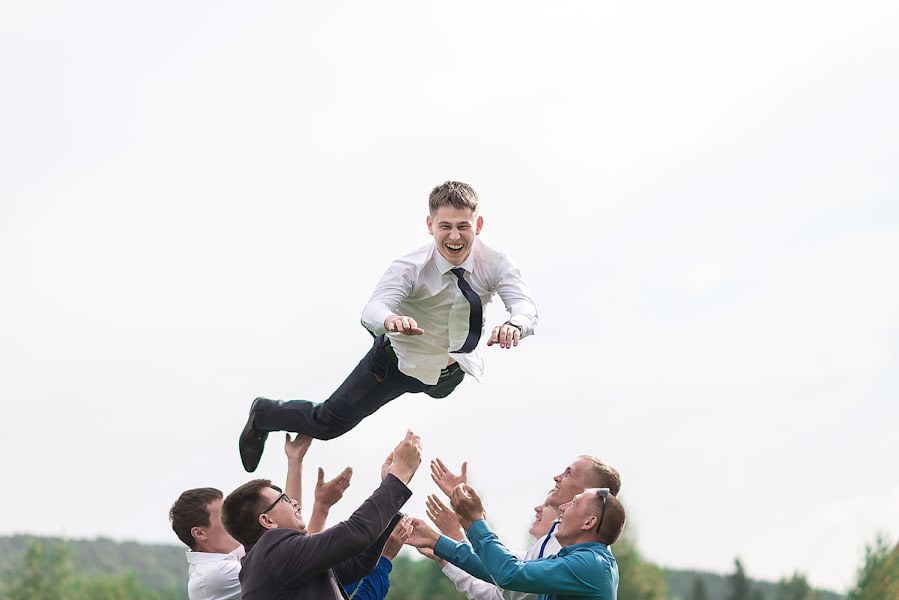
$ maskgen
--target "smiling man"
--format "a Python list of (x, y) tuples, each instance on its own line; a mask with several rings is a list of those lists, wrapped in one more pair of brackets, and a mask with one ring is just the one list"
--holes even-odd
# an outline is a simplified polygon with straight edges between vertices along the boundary
[(362, 323), (375, 338), (373, 346), (339, 388), (322, 404), (304, 400), (280, 401), (258, 398), (252, 403), (248, 419), (238, 442), (244, 468), (251, 473), (257, 467), (269, 432), (287, 430), (324, 440), (342, 435), (385, 404), (405, 393), (424, 393), (435, 398), (447, 397), (468, 374), (479, 380), (484, 371), (483, 359), (477, 350), (484, 328), (484, 309), (498, 293), (509, 313), (509, 320), (493, 327), (485, 345), (509, 349), (517, 347), (521, 339), (533, 333), (538, 312), (518, 268), (505, 253), (478, 238), (485, 220), (478, 214), (479, 200), (474, 190), (465, 183), (450, 181), (434, 188), (430, 195), (426, 225), (433, 242), (391, 263), (362, 313)]
[(345, 600), (347, 596), (342, 584), (361, 579), (374, 571), (386, 544), (400, 518), (399, 510), (412, 495), (407, 485), (418, 468), (421, 460), (421, 439), (410, 431), (388, 457), (381, 469), (381, 483), (371, 496), (346, 520), (319, 533), (309, 533), (298, 503), (282, 492), (267, 479), (256, 479), (236, 488), (224, 501), (222, 508), (222, 521), (228, 532), (247, 549), (240, 573), (241, 596), (242, 600)]
[(501, 543), (484, 519), (484, 509), (479, 496), (468, 484), (460, 484), (452, 493), (452, 504), (472, 546), (442, 536), (418, 519), (413, 519), (414, 529), (407, 543), (422, 548), (431, 548), (436, 556), (449, 561), (483, 579), (490, 580), (505, 590), (538, 594), (544, 600), (616, 600), (619, 580), (618, 565), (609, 547), (618, 540), (625, 524), (626, 515), (622, 503), (605, 488), (590, 488), (575, 495), (573, 499), (560, 507), (561, 515), (555, 535), (561, 547), (558, 554), (534, 560), (521, 560)]

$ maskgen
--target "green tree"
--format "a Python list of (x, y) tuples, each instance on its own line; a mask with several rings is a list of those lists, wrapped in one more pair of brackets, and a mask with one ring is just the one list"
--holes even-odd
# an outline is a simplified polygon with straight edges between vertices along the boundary
[(708, 597), (705, 583), (702, 577), (698, 575), (695, 575), (693, 581), (691, 596), (691, 600), (708, 600)]
[(630, 600), (665, 600), (667, 596), (666, 584), (664, 575), (659, 567), (645, 559), (637, 548), (635, 538), (631, 534), (625, 533), (611, 548), (618, 564), (620, 578), (618, 592), (618, 598)]
[(899, 598), (899, 544), (892, 547), (886, 536), (879, 533), (872, 544), (866, 545), (864, 559), (858, 570), (855, 585), (848, 593), (847, 600), (880, 600), (888, 598)]
[(739, 558), (735, 558), (734, 563), (734, 573), (727, 576), (728, 586), (728, 591), (727, 600), (750, 600), (751, 588), (751, 583), (746, 574), (742, 563)]
[(21, 566), (4, 576), (2, 599), (7, 600), (176, 600), (177, 596), (174, 591), (163, 592), (144, 588), (133, 572), (113, 578), (100, 576), (87, 578), (75, 577), (70, 548), (64, 543), (49, 543), (34, 538), (27, 546)]
[(72, 597), (67, 585), (73, 575), (73, 569), (71, 556), (66, 546), (61, 543), (48, 543), (38, 540), (33, 540), (26, 549), (22, 567), (6, 575), (4, 588), (5, 592), (4, 597), (8, 600), (70, 600)]
[(783, 578), (779, 581), (775, 590), (775, 600), (814, 600), (819, 596), (808, 583), (804, 575), (795, 571), (789, 579)]

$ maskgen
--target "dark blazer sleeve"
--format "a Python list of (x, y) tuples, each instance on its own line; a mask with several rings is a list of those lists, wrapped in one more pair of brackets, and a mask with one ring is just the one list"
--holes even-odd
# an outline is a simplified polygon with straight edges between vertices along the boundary
[(380, 556), (387, 541), (397, 523), (402, 516), (397, 513), (376, 541), (361, 553), (347, 560), (340, 563), (334, 567), (335, 574), (342, 583), (354, 582), (370, 574), (377, 566)]
[(296, 585), (315, 575), (322, 573), (363, 552), (375, 543), (384, 533), (386, 528), (413, 493), (396, 477), (389, 474), (375, 491), (347, 520), (316, 534), (306, 535), (300, 534), (283, 536), (268, 551), (265, 562), (272, 577), (285, 585)]

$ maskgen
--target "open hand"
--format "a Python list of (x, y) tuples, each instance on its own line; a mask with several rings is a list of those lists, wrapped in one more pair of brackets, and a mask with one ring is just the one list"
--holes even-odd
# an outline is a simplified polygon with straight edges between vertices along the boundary
[(427, 497), (426, 502), (426, 513), (428, 517), (437, 527), (443, 534), (457, 541), (462, 541), (464, 534), (458, 515), (451, 508), (443, 504), (439, 497), (432, 494)]
[(407, 335), (423, 335), (426, 331), (419, 327), (415, 319), (406, 316), (394, 315), (390, 315), (385, 319), (384, 324), (385, 329), (389, 332), (398, 332)]
[(381, 554), (389, 560), (393, 560), (407, 541), (412, 532), (413, 528), (412, 519), (407, 516), (403, 516), (397, 523), (387, 541)]
[(488, 347), (498, 343), (501, 348), (509, 349), (518, 345), (521, 335), (521, 331), (515, 326), (508, 322), (494, 327), (490, 337), (487, 342)]
[(351, 467), (347, 467), (335, 478), (327, 482), (324, 479), (324, 472), (322, 468), (318, 468), (318, 477), (315, 489), (315, 503), (327, 508), (331, 507), (342, 498), (345, 491), (349, 486), (353, 471)]
[(421, 460), (422, 446), (420, 437), (416, 435), (410, 430), (408, 430), (406, 436), (396, 447), (388, 458), (390, 462), (387, 471), (395, 476), (404, 483), (408, 484), (419, 467)]
[(437, 458), (430, 462), (432, 480), (436, 483), (440, 490), (449, 497), (453, 489), (461, 483), (467, 483), (467, 462), (463, 462), (461, 468), (461, 475), (457, 476), (448, 469), (441, 459)]
[(290, 461), (301, 462), (305, 456), (312, 442), (313, 438), (307, 435), (297, 434), (292, 441), (289, 433), (285, 433), (285, 443), (284, 447), (285, 453)]

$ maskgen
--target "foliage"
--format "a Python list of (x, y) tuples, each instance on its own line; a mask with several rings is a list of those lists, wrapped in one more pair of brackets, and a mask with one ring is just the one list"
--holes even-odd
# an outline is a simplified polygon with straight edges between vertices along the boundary
[(880, 600), (888, 598), (899, 598), (899, 543), (892, 547), (887, 538), (884, 534), (878, 534), (872, 544), (866, 545), (863, 563), (858, 570), (855, 584), (848, 594), (847, 600)]
[(734, 572), (728, 576), (728, 593), (727, 600), (750, 600), (751, 591), (752, 587), (751, 582), (746, 575), (742, 562), (739, 558), (735, 558), (734, 563)]
[(404, 556), (398, 556), (393, 562), (393, 569), (390, 576), (391, 587), (388, 596), (389, 600), (454, 600), (465, 599), (464, 595), (456, 591), (454, 585), (442, 572), (440, 568), (435, 562), (425, 559), (411, 559)]
[(61, 542), (50, 542), (34, 539), (27, 547), (20, 567), (4, 574), (0, 588), (3, 600), (176, 600), (175, 592), (168, 593), (143, 587), (135, 575), (130, 573), (115, 577), (101, 576), (88, 577), (76, 576), (69, 547)]
[(620, 578), (618, 594), (619, 598), (631, 600), (665, 600), (667, 596), (666, 582), (662, 570), (657, 566), (644, 559), (638, 550), (634, 539), (631, 535), (625, 534), (611, 547), (618, 564)]
[(691, 597), (691, 600), (708, 600), (708, 597), (704, 580), (701, 577), (697, 576), (694, 579)]
[(775, 595), (775, 600), (819, 600), (820, 597), (818, 593), (814, 591), (808, 583), (804, 575), (795, 571), (790, 579), (781, 579), (778, 584)]

